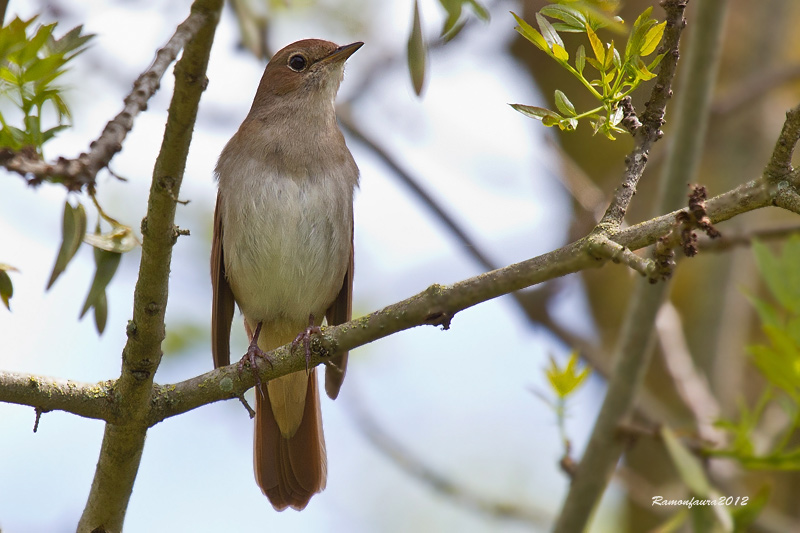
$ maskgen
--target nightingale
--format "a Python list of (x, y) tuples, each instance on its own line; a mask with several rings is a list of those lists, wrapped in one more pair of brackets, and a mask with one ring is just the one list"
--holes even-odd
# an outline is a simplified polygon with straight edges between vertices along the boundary
[[(251, 344), (240, 365), (247, 360), (255, 372), (255, 357), (292, 341), (304, 340), (308, 362), (310, 333), (318, 330), (324, 316), (330, 326), (350, 321), (353, 277), (353, 195), (360, 174), (336, 121), (334, 101), (343, 76), (345, 61), (364, 44), (359, 41), (342, 47), (324, 40), (310, 39), (292, 43), (275, 54), (266, 67), (248, 115), (221, 153), (216, 168), (218, 183), (211, 261), (213, 297), (212, 320), (212, 350), (215, 368), (230, 364), (230, 332), (235, 303), (242, 313)], [(257, 378), (255, 401), (254, 464), (256, 482), (276, 510), (303, 509), (313, 495), (326, 486), (327, 461), (322, 427), (316, 368), (270, 380), (263, 387)], [(326, 361), (325, 390), (335, 400), (344, 378), (347, 359), (346, 353)]]

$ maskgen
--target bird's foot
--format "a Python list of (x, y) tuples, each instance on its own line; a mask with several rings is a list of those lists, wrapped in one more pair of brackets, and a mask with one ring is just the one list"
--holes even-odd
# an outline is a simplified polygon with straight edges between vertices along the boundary
[(257, 368), (257, 358), (263, 359), (273, 368), (273, 364), (266, 352), (258, 347), (258, 339), (264, 322), (259, 322), (257, 325), (251, 341), (245, 354), (238, 363), (238, 370), (240, 375), (247, 363), (254, 375), (256, 387), (259, 392), (263, 397), (262, 383)]
[(292, 343), (291, 348), (292, 353), (301, 343), (304, 344), (306, 365), (306, 371), (308, 374), (311, 358), (311, 342), (313, 334), (317, 334), (322, 335), (322, 331), (320, 327), (315, 325), (313, 314), (309, 314), (309, 325), (306, 329), (299, 333)]

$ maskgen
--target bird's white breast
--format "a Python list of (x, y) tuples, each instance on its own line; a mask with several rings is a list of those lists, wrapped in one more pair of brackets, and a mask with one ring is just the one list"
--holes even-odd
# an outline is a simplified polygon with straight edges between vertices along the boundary
[[(264, 170), (263, 161), (252, 158), (237, 158), (236, 175), (220, 175), (221, 180), (228, 179), (236, 184), (225, 188), (221, 200), (223, 204), (223, 245), (226, 273), (236, 300), (245, 316), (254, 321), (285, 321), (305, 323), (310, 312), (320, 319), (340, 291), (349, 260), (352, 232), (352, 180), (339, 179), (333, 174), (325, 176), (285, 176), (274, 170)], [(334, 173), (339, 171), (334, 167), (327, 172)]]

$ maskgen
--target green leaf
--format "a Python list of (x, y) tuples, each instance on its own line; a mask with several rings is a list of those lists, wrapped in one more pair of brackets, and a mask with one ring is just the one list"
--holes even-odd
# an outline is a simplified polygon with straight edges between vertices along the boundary
[(566, 63), (569, 59), (569, 55), (567, 51), (561, 45), (557, 44), (553, 44), (553, 56), (557, 59)]
[(797, 263), (792, 264), (791, 261), (800, 259), (800, 237), (794, 235), (785, 242), (783, 252), (784, 256), (783, 261), (772, 254), (767, 246), (758, 241), (753, 242), (752, 246), (760, 273), (772, 295), (785, 309), (794, 314), (800, 314), (800, 271), (797, 267)]
[(576, 112), (574, 106), (571, 102), (563, 92), (557, 89), (555, 92), (555, 103), (558, 110), (565, 115), (570, 116), (575, 116)]
[(84, 207), (80, 204), (74, 208), (66, 201), (62, 221), (62, 243), (51, 275), (46, 287), (46, 291), (50, 288), (65, 269), (77, 251), (82, 241), (86, 231), (87, 221)]
[(711, 496), (712, 488), (699, 459), (690, 452), (667, 426), (662, 426), (660, 430), (660, 434), (669, 455), (678, 472), (680, 477), (683, 482), (692, 492), (697, 497), (707, 498)]
[(576, 52), (576, 57), (575, 61), (576, 69), (580, 75), (582, 74), (585, 67), (585, 49), (583, 45), (579, 45), (579, 46)]
[(113, 277), (119, 265), (122, 255), (117, 253), (95, 248), (94, 253), (96, 267), (96, 271), (90, 289), (79, 316), (81, 319), (90, 308), (95, 308), (95, 316), (98, 332), (102, 334), (105, 324), (105, 316), (107, 313), (107, 303), (105, 291), (107, 286)]
[(562, 48), (564, 48), (564, 44), (557, 32), (552, 26), (549, 21), (538, 13), (536, 13), (536, 18), (542, 35), (550, 48), (552, 49), (554, 45), (558, 45)]
[(415, 0), (412, 28), (408, 42), (408, 62), (409, 70), (413, 86), (416, 94), (420, 96), (424, 87), (426, 68), (426, 62), (427, 50), (422, 33), (418, 2), (419, 1)]
[(512, 13), (518, 24), (518, 25), (515, 29), (524, 37), (527, 39), (540, 49), (551, 55), (551, 51), (544, 38), (538, 31), (525, 21), (514, 13)]
[[(510, 104), (512, 108), (525, 115), (531, 118), (544, 121), (545, 118), (556, 119), (556, 121), (560, 121), (562, 117), (553, 111), (545, 108), (530, 106), (519, 104)], [(553, 125), (552, 123), (548, 125)]]
[[(618, 50), (612, 47), (613, 57), (613, 64), (617, 71), (621, 73), (623, 67), (622, 65), (622, 61)], [(612, 40), (612, 44), (613, 46), (613, 42)]]
[(63, 124), (49, 129), (44, 131), (41, 135), (43, 144), (50, 140), (59, 132), (65, 130), (70, 126)]
[(490, 14), (487, 8), (476, 0), (467, 0), (473, 11), (478, 18), (487, 23), (490, 19)]
[(559, 368), (554, 358), (550, 356), (550, 366), (546, 373), (550, 384), (560, 399), (564, 399), (575, 391), (585, 380), (589, 374), (589, 366), (585, 367), (578, 372), (578, 363), (579, 359), (577, 351), (573, 351), (566, 365), (563, 369)]
[[(588, 24), (586, 27), (588, 37), (596, 59), (598, 64), (602, 66), (605, 62), (605, 52), (603, 44), (598, 37)], [(602, 71), (602, 67), (598, 70)]]
[(648, 71), (653, 71), (660, 63), (666, 54), (662, 53), (655, 57), (653, 61), (647, 66)]
[(16, 268), (6, 264), (0, 264), (0, 299), (8, 310), (10, 311), (10, 300), (13, 295), (13, 284), (9, 275), (8, 274), (9, 271), (18, 271)]
[(666, 21), (653, 27), (648, 31), (644, 38), (641, 50), (640, 49), (639, 55), (643, 56), (647, 56), (654, 52), (656, 48), (662, 39), (666, 24)]
[(24, 67), (27, 63), (36, 58), (39, 51), (45, 44), (50, 37), (57, 23), (51, 23), (51, 24), (39, 26), (39, 27), (36, 33), (19, 52), (14, 59), (17, 64)]
[(99, 293), (93, 305), (96, 328), (99, 334), (103, 334), (107, 321), (108, 309), (107, 296), (104, 290), (103, 292)]
[[(453, 32), (461, 19), (463, 0), (440, 0), (440, 3), (447, 13), (447, 17), (441, 31), (441, 36), (445, 36), (446, 41), (453, 37), (458, 32)], [(418, 7), (415, 1), (415, 9), (418, 13)]]
[(564, 31), (579, 32), (583, 32), (587, 23), (586, 16), (578, 10), (567, 5), (561, 4), (552, 4), (544, 7), (538, 12), (543, 15), (563, 21)]
[(652, 11), (652, 6), (649, 6), (644, 12), (639, 15), (630, 31), (628, 41), (626, 45), (625, 55), (626, 59), (629, 59), (639, 55), (643, 40), (646, 33), (657, 21), (650, 19), (650, 15)]
[(52, 54), (62, 54), (67, 61), (86, 50), (86, 45), (96, 34), (81, 34), (83, 26), (79, 25), (68, 32), (59, 39), (55, 39), (51, 38), (47, 43), (48, 49)]
[(48, 82), (55, 78), (58, 75), (65, 71), (59, 71), (58, 69), (64, 62), (61, 56), (56, 55), (40, 59), (36, 59), (31, 62), (30, 67), (25, 70), (22, 74), (21, 82), (25, 83), (37, 81), (46, 75), (56, 73), (56, 76), (49, 77)]
[(635, 68), (636, 66), (636, 74), (637, 78), (643, 81), (647, 81), (656, 77), (656, 74), (650, 72), (648, 68), (640, 58), (637, 58)]
[[(609, 44), (606, 52), (605, 53), (605, 61), (603, 65), (604, 69), (602, 70), (606, 71), (610, 70), (613, 64), (615, 51), (614, 46), (613, 40)], [(609, 82), (610, 84), (610, 79)]]

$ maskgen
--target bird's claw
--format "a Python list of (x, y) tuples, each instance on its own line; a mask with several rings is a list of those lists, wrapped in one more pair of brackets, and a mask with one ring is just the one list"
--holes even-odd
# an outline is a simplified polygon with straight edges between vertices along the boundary
[(291, 348), (292, 353), (301, 343), (304, 345), (305, 352), (306, 370), (308, 374), (311, 358), (311, 342), (313, 334), (317, 334), (322, 335), (322, 331), (320, 327), (315, 325), (313, 315), (309, 315), (309, 326), (304, 330), (298, 334), (296, 338), (292, 341)]
[(272, 369), (273, 364), (266, 352), (259, 348), (257, 343), (263, 323), (259, 322), (246, 352), (239, 362), (237, 366), (240, 375), (247, 363), (254, 375), (256, 388), (263, 397), (262, 383), (257, 368), (257, 359), (260, 358), (266, 361)]

